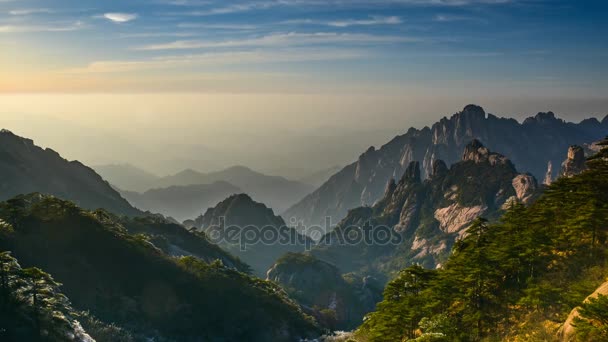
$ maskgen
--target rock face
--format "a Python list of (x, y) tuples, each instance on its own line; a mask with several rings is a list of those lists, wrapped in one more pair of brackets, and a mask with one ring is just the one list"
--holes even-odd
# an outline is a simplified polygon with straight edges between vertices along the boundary
[[(309, 255), (293, 253), (289, 253), (279, 259), (267, 273), (267, 280), (273, 281), (278, 284), (312, 315), (317, 317), (318, 321), (336, 325), (325, 327), (333, 330), (338, 329), (351, 329), (361, 324), (361, 319), (364, 314), (373, 310), (376, 303), (382, 299), (382, 287), (370, 277), (358, 278), (351, 276), (343, 277), (340, 272), (335, 266), (317, 259)], [(336, 322), (330, 322), (328, 318), (334, 318)]]
[(56, 152), (50, 149), (43, 149), (35, 145), (32, 140), (20, 137), (6, 130), (1, 130), (0, 135), (0, 200), (6, 200), (17, 195), (37, 192), (51, 195), (74, 202), (84, 208), (93, 210), (103, 208), (118, 215), (137, 216), (144, 214), (132, 206), (115, 190), (94, 171), (90, 168), (77, 161), (68, 161), (64, 159)]
[(587, 168), (586, 163), (585, 150), (581, 146), (573, 145), (568, 150), (567, 158), (562, 164), (562, 168), (560, 174), (563, 177), (571, 177), (581, 173)]
[[(293, 228), (289, 228), (281, 217), (274, 214), (273, 210), (260, 203), (256, 202), (249, 196), (245, 194), (237, 194), (229, 197), (212, 208), (208, 209), (205, 214), (183, 224), (201, 231), (209, 236), (224, 249), (232, 253), (251, 266), (255, 274), (261, 277), (265, 277), (267, 271), (273, 264), (276, 259), (288, 252), (301, 252), (314, 243), (310, 238), (298, 234)], [(222, 235), (230, 230), (230, 236)], [(268, 231), (268, 235), (263, 235), (264, 231)], [(266, 236), (270, 239), (262, 238)]]
[[(461, 161), (452, 165), (448, 170), (442, 161), (435, 161), (432, 176), (423, 181), (419, 176), (420, 164), (414, 161), (409, 164), (404, 175), (392, 190), (386, 192), (385, 196), (372, 207), (363, 207), (351, 211), (332, 233), (328, 233), (311, 252), (318, 258), (336, 265), (343, 272), (381, 273), (386, 274), (412, 263), (419, 263), (430, 268), (436, 267), (446, 259), (451, 248), (455, 241), (462, 236), (473, 221), (480, 216), (490, 219), (498, 218), (501, 212), (514, 200), (529, 204), (539, 192), (537, 181), (531, 174), (519, 174), (512, 162), (502, 155), (489, 151), (479, 140), (473, 140), (465, 149)], [(339, 243), (339, 236), (352, 226), (360, 227), (364, 222), (370, 222), (372, 229), (390, 228), (402, 239), (399, 244), (382, 245), (362, 243), (350, 245)]]
[[(571, 312), (562, 327), (558, 332), (558, 340), (561, 342), (567, 342), (576, 341), (576, 329), (574, 325), (575, 319), (579, 317), (579, 313), (578, 308), (574, 308)], [(585, 299), (585, 302), (588, 302), (590, 298), (596, 298), (600, 295), (608, 296), (608, 281), (599, 287), (590, 295)]]
[(319, 188), (286, 211), (283, 216), (289, 219), (296, 218), (307, 225), (324, 223), (326, 216), (330, 216), (334, 224), (346, 216), (349, 209), (364, 205), (372, 205), (383, 197), (386, 185), (391, 178), (399, 179), (409, 165), (411, 161), (419, 161), (421, 166), (421, 178), (426, 179), (432, 176), (434, 161), (441, 160), (450, 165), (461, 160), (465, 146), (473, 139), (480, 139), (490, 150), (498, 152), (507, 157), (524, 172), (529, 172), (538, 179), (546, 179), (548, 161), (558, 166), (563, 160), (563, 151), (573, 144), (580, 144), (601, 139), (608, 133), (608, 121), (586, 120), (580, 124), (568, 123), (555, 117), (554, 113), (541, 113), (520, 123), (513, 119), (499, 118), (491, 114), (487, 114), (480, 106), (470, 105), (449, 118), (445, 117), (433, 125), (419, 130), (412, 128), (402, 135), (397, 137), (378, 149), (370, 148), (354, 163), (347, 166), (333, 176)]

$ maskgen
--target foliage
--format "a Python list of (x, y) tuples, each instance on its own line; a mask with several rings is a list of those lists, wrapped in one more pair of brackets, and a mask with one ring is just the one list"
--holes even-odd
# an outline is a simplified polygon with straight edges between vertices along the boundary
[[(319, 331), (311, 318), (303, 314), (278, 286), (252, 277), (233, 268), (239, 262), (216, 247), (206, 250), (203, 240), (187, 245), (198, 252), (194, 255), (208, 256), (208, 263), (194, 256), (179, 259), (168, 255), (152, 243), (154, 235), (164, 235), (166, 240), (178, 243), (179, 239), (194, 236), (184, 229), (185, 234), (170, 229), (176, 228), (152, 223), (117, 220), (110, 215), (101, 215), (80, 209), (72, 203), (46, 196), (34, 194), (19, 197), (0, 204), (0, 219), (14, 227), (12, 232), (0, 235), (0, 250), (10, 250), (25, 266), (43, 268), (64, 284), (62, 288), (77, 310), (90, 312), (96, 319), (82, 321), (84, 326), (108, 340), (129, 341), (131, 336), (138, 341), (141, 336), (159, 341), (213, 340), (220, 337), (229, 340), (279, 340), (295, 336), (307, 337)], [(22, 275), (32, 303), (34, 291), (47, 294), (54, 284), (37, 271), (31, 271)], [(55, 295), (44, 302), (36, 301), (45, 305), (61, 305), (63, 300)], [(115, 327), (102, 322), (114, 322)], [(150, 229), (142, 228), (149, 223)]]

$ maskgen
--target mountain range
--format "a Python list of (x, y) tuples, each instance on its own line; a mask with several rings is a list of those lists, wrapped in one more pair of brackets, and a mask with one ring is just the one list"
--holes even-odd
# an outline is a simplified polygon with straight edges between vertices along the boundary
[[(317, 189), (285, 212), (283, 216), (289, 221), (293, 218), (307, 225), (324, 225), (326, 217), (331, 217), (333, 225), (344, 218), (349, 210), (364, 205), (372, 205), (383, 196), (386, 185), (391, 178), (399, 179), (412, 161), (420, 161), (421, 179), (429, 178), (432, 174), (434, 161), (442, 160), (449, 166), (461, 158), (465, 145), (474, 139), (479, 139), (491, 150), (507, 156), (523, 172), (529, 172), (538, 179), (544, 179), (550, 164), (558, 167), (564, 158), (564, 151), (571, 145), (596, 141), (604, 137), (608, 131), (608, 115), (601, 122), (594, 118), (584, 120), (577, 124), (558, 119), (553, 112), (539, 113), (520, 122), (514, 119), (501, 118), (485, 112), (480, 106), (469, 105), (449, 118), (445, 117), (430, 127), (419, 129), (411, 128), (404, 134), (396, 137), (379, 149), (371, 147), (359, 157), (357, 161), (345, 167)], [(556, 176), (560, 168), (556, 167), (551, 171), (551, 179)]]
[[(282, 212), (314, 189), (312, 185), (276, 176), (269, 176), (255, 171), (243, 166), (235, 166), (220, 171), (205, 173), (190, 169), (185, 170), (170, 176), (156, 177), (145, 171), (129, 165), (115, 165), (113, 166), (98, 166), (97, 170), (111, 183), (138, 206), (143, 209), (157, 212), (183, 220), (194, 216), (207, 208), (210, 203), (216, 203), (220, 200), (215, 194), (222, 191), (227, 195), (243, 192), (266, 204), (278, 212)], [(187, 210), (175, 209), (183, 205), (190, 207), (198, 207), (197, 213)], [(181, 203), (175, 203), (176, 196), (184, 198)], [(185, 199), (194, 201), (186, 204)]]
[(227, 182), (222, 181), (218, 181), (210, 184), (201, 184), (193, 185), (173, 186), (148, 190), (142, 193), (128, 191), (118, 190), (130, 203), (139, 208), (143, 208), (149, 211), (162, 214), (174, 218), (180, 222), (198, 215), (205, 209), (213, 206), (230, 195), (241, 192), (239, 188)]

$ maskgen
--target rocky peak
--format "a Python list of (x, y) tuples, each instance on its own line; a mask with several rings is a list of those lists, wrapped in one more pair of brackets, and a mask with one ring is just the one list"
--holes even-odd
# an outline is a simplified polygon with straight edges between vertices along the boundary
[(465, 148), (463, 154), (462, 161), (472, 161), (479, 162), (487, 159), (489, 155), (489, 150), (478, 140), (474, 138)]
[(561, 122), (563, 122), (563, 120), (559, 119), (557, 119), (554, 113), (550, 111), (548, 112), (539, 112), (536, 116), (532, 117), (526, 119), (523, 124), (538, 124), (543, 125)]
[(432, 169), (432, 177), (440, 177), (446, 174), (449, 170), (446, 164), (443, 160), (436, 160), (433, 162)]
[(487, 148), (478, 140), (474, 138), (465, 148), (463, 154), (462, 161), (473, 161), (476, 163), (489, 162), (491, 165), (506, 164), (511, 162), (504, 156), (500, 154), (492, 152)]
[(413, 161), (411, 162), (410, 162), (401, 180), (402, 184), (404, 182), (413, 182), (417, 183), (421, 182), (421, 180), (420, 163), (417, 161)]
[(461, 117), (476, 120), (485, 119), (486, 115), (486, 114), (483, 108), (477, 105), (471, 104), (465, 107), (461, 113)]
[(580, 146), (574, 145), (568, 149), (568, 153), (567, 158), (562, 164), (561, 176), (567, 177), (571, 177), (580, 173), (586, 169), (586, 161), (584, 149)]
[(607, 114), (601, 122), (602, 125), (608, 125), (608, 116)]

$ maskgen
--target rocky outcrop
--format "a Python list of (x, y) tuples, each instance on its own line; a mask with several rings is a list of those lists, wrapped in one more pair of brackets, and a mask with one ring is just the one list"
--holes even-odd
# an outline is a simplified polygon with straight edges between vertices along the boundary
[[(383, 197), (387, 182), (392, 178), (399, 179), (413, 160), (420, 162), (421, 179), (431, 178), (434, 173), (433, 164), (440, 159), (448, 166), (461, 160), (466, 144), (475, 139), (482, 141), (489, 150), (496, 151), (509, 158), (521, 171), (530, 173), (538, 179), (547, 179), (547, 164), (559, 165), (563, 160), (563, 152), (571, 145), (602, 139), (608, 132), (608, 121), (587, 120), (578, 124), (569, 123), (557, 118), (552, 112), (538, 114), (520, 123), (513, 119), (500, 118), (491, 114), (487, 114), (480, 106), (470, 105), (449, 118), (445, 117), (430, 127), (419, 129), (410, 128), (405, 134), (398, 136), (378, 149), (370, 148), (354, 163), (344, 168), (314, 192), (286, 211), (283, 216), (289, 219), (296, 218), (306, 224), (322, 224), (327, 216), (331, 217), (333, 222), (337, 222), (346, 216), (349, 209), (363, 205), (372, 205)], [(491, 155), (483, 156), (483, 151), (472, 151), (471, 158), (490, 158), (495, 163), (506, 162)], [(556, 176), (551, 169), (551, 179)]]
[[(574, 325), (575, 320), (579, 315), (579, 309), (575, 307), (571, 312), (562, 327), (558, 332), (558, 340), (561, 342), (569, 342), (576, 341), (575, 337), (576, 329)], [(608, 296), (608, 281), (596, 289), (591, 295), (586, 298), (584, 302), (588, 302), (590, 298), (596, 298), (600, 295)]]
[(437, 209), (434, 213), (434, 217), (439, 223), (439, 229), (446, 233), (457, 233), (461, 235), (466, 227), (475, 219), (483, 215), (488, 208), (486, 206), (480, 205), (468, 207), (463, 206), (458, 203), (454, 203), (449, 206)]
[(515, 191), (517, 200), (525, 204), (530, 203), (534, 196), (538, 194), (538, 184), (536, 180), (532, 175), (528, 174), (522, 174), (514, 178), (512, 184)]
[(571, 177), (577, 175), (586, 170), (586, 163), (585, 150), (581, 146), (573, 145), (568, 150), (567, 158), (562, 164), (562, 168), (560, 174), (563, 177)]
[(550, 160), (547, 165), (547, 171), (544, 179), (543, 184), (548, 186), (552, 184), (553, 180), (553, 168), (552, 163)]

